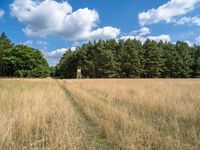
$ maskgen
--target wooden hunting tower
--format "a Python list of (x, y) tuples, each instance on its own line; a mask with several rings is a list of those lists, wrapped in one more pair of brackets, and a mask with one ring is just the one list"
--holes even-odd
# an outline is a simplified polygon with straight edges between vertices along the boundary
[(81, 79), (82, 78), (81, 67), (77, 67), (77, 79)]

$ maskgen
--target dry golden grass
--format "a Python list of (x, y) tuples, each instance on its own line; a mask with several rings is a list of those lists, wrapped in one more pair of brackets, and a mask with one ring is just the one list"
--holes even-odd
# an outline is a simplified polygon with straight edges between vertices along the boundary
[(116, 80), (70, 80), (60, 81), (72, 95), (77, 102), (81, 105), (88, 117), (100, 127), (104, 132), (110, 143), (112, 143), (115, 149), (200, 149), (200, 80), (196, 79), (186, 80), (167, 80), (161, 80), (157, 79), (153, 80)]
[(31, 79), (27, 80), (23, 79), (1, 79), (0, 82), (0, 149), (2, 150), (11, 149), (15, 150), (32, 149), (47, 149), (51, 150), (66, 149), (81, 149), (94, 146), (94, 141), (85, 141), (89, 139), (86, 134), (87, 130), (81, 118), (73, 108), (62, 89), (57, 85), (56, 81), (49, 79), (43, 80), (41, 79), (37, 80)]
[(76, 149), (145, 149), (154, 149), (158, 150), (163, 149), (175, 150), (184, 149), (200, 149), (200, 80), (196, 79), (183, 80), (179, 79), (156, 79), (152, 80), (138, 79), (125, 79), (71, 80), (33, 79), (0, 79), (0, 149), (12, 149), (16, 150), (27, 149), (46, 149), (53, 150)]

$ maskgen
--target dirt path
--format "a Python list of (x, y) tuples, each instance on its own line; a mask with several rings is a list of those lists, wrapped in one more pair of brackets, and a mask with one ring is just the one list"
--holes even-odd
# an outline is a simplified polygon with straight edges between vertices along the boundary
[(72, 95), (65, 87), (63, 84), (62, 80), (56, 80), (56, 82), (61, 89), (65, 92), (66, 99), (69, 100), (74, 109), (77, 113), (80, 118), (80, 122), (81, 122), (83, 127), (85, 131), (84, 140), (84, 149), (101, 149), (105, 150), (107, 149), (111, 149), (111, 146), (107, 141), (104, 131), (99, 128), (97, 124), (96, 124), (94, 120), (91, 120), (84, 111), (84, 110), (82, 107)]

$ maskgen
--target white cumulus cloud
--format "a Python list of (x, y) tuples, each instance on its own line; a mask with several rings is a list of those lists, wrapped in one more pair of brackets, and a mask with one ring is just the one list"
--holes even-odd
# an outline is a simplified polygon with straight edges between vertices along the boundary
[(138, 35), (143, 36), (149, 34), (150, 34), (150, 29), (146, 27), (143, 27), (138, 30), (132, 31), (131, 34), (134, 35)]
[[(57, 49), (53, 51), (42, 51), (44, 55), (44, 56), (47, 60), (50, 66), (56, 66), (54, 65), (58, 64), (59, 60), (64, 54), (67, 50), (69, 50), (69, 48), (59, 48), (61, 49)], [(77, 47), (71, 47), (70, 49), (73, 50), (77, 49), (75, 48)]]
[(194, 45), (191, 41), (187, 40), (185, 42), (191, 47)]
[(171, 37), (167, 34), (160, 34), (162, 35), (154, 36), (148, 36), (147, 39), (150, 39), (158, 42), (162, 40), (162, 41), (166, 42), (170, 42), (171, 41)]
[(60, 2), (53, 0), (45, 0), (41, 1), (31, 0), (16, 0), (10, 5), (11, 11), (11, 15), (17, 18), (21, 22), (27, 26), (22, 30), (29, 36), (43, 36), (50, 35), (61, 36), (68, 40), (82, 40), (103, 39), (116, 38), (120, 34), (120, 30), (116, 28), (110, 27), (96, 28), (99, 21), (99, 15), (96, 10), (91, 10), (87, 8), (79, 9), (74, 12), (71, 6), (67, 1)]
[(143, 43), (148, 39), (150, 39), (158, 42), (162, 40), (162, 41), (166, 42), (170, 42), (171, 40), (171, 39), (170, 35), (166, 34), (163, 34), (155, 36), (146, 36), (151, 33), (149, 28), (145, 27), (144, 27), (140, 29), (135, 31), (132, 31), (131, 34), (125, 36), (121, 36), (120, 39), (126, 40), (130, 39), (134, 39), (139, 40)]
[(24, 42), (21, 44), (28, 46), (32, 46), (33, 42), (32, 40), (28, 40)]
[(196, 17), (183, 17), (176, 21), (176, 24), (180, 25), (189, 24), (194, 24), (198, 26), (200, 26), (200, 17), (194, 16)]
[(36, 45), (42, 46), (46, 46), (48, 43), (46, 41), (38, 40), (36, 43)]
[(198, 44), (200, 44), (200, 36), (195, 39)]
[(0, 18), (2, 18), (5, 12), (3, 11), (5, 10), (0, 9)]
[(92, 39), (99, 40), (100, 38), (103, 39), (113, 39), (117, 37), (120, 33), (120, 29), (115, 28), (108, 26), (109, 27), (100, 28), (91, 32), (88, 36), (87, 34), (85, 38), (83, 37), (85, 39), (94, 40)]
[(132, 39), (140, 40), (143, 44), (147, 39), (153, 40), (158, 42), (161, 41), (166, 42), (170, 42), (171, 40), (171, 39), (170, 35), (166, 34), (160, 34), (162, 35), (154, 36), (149, 36), (145, 37), (136, 35), (138, 36), (129, 35), (127, 36), (123, 36), (119, 39), (125, 40)]
[(194, 9), (196, 5), (200, 2), (200, 0), (171, 0), (157, 8), (155, 8), (151, 9), (146, 12), (139, 13), (139, 15), (138, 16), (140, 25), (145, 25), (158, 23), (162, 21), (164, 21), (168, 23), (171, 22), (175, 22), (173, 21), (177, 19), (175, 18), (186, 14)]

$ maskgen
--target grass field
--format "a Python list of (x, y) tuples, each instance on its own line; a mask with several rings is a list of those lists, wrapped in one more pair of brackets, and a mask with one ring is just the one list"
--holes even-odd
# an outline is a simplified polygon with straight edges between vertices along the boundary
[(36, 150), (41, 149), (49, 150), (80, 149), (149, 149), (161, 150), (162, 149), (177, 150), (200, 149), (200, 79), (153, 79), (149, 80), (145, 79), (126, 79), (62, 80), (54, 80), (50, 79), (0, 79), (0, 149), (5, 150), (9, 149), (20, 150), (32, 149)]

